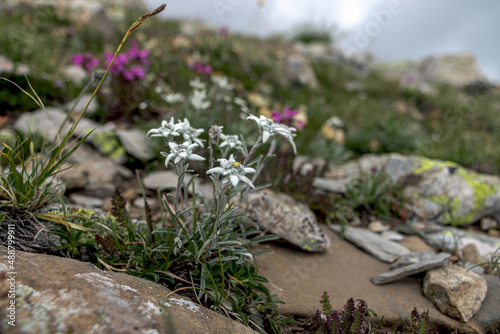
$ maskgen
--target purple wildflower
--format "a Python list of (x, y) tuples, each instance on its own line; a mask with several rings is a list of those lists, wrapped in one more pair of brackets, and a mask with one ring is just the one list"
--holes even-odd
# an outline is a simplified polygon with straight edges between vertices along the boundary
[(82, 54), (78, 54), (78, 53), (71, 56), (70, 61), (71, 62), (75, 65), (79, 66), (83, 64), (83, 62), (84, 58)]
[(221, 27), (219, 32), (221, 36), (228, 36), (229, 34), (229, 28), (225, 26)]
[(275, 123), (280, 123), (284, 124), (288, 126), (294, 127), (299, 130), (305, 127), (306, 123), (304, 120), (298, 119), (296, 117), (299, 113), (299, 109), (291, 110), (290, 108), (287, 104), (284, 108), (283, 113), (281, 113), (277, 110), (273, 111), (271, 116), (273, 119)]
[(97, 58), (93, 57), (90, 53), (87, 53), (83, 55), (81, 54), (77, 54), (73, 55), (70, 59), (70, 63), (71, 62), (75, 65), (84, 67), (87, 72), (92, 72), (94, 68), (98, 66), (100, 62)]

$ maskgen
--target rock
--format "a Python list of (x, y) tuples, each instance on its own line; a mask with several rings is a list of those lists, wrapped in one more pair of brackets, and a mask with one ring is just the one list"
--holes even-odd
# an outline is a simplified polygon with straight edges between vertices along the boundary
[(389, 226), (382, 223), (381, 221), (377, 220), (369, 223), (367, 227), (368, 229), (369, 230), (376, 233), (381, 233), (381, 232), (389, 230), (390, 228)]
[(132, 177), (133, 173), (128, 169), (118, 164), (114, 161), (107, 157), (103, 156), (84, 144), (77, 149), (67, 160), (68, 163), (74, 163), (77, 165), (61, 173), (61, 174), (65, 180), (78, 180), (85, 177), (87, 186), (98, 184), (111, 184), (122, 179), (126, 179)]
[(424, 272), (437, 267), (445, 263), (448, 258), (452, 255), (448, 253), (440, 253), (436, 254), (429, 253), (414, 255), (411, 258), (412, 253), (411, 253), (402, 257), (404, 257), (399, 263), (418, 261), (397, 268), (376, 276), (371, 279), (373, 283), (378, 285), (393, 282), (402, 278), (410, 276), (415, 274)]
[(161, 171), (157, 171), (151, 172), (144, 176), (143, 181), (144, 186), (148, 189), (155, 190), (162, 188), (177, 188), (178, 178), (176, 173), (168, 170), (163, 170)]
[(313, 69), (309, 60), (302, 54), (298, 52), (293, 52), (295, 53), (288, 54), (286, 60), (286, 64), (285, 66), (289, 83), (293, 84), (304, 85), (308, 86), (312, 88), (318, 88), (319, 84)]
[[(344, 235), (345, 239), (349, 241), (381, 261), (389, 263), (394, 262), (397, 257), (410, 253), (410, 251), (405, 247), (397, 243), (388, 240), (373, 232), (361, 228), (349, 227), (345, 227)], [(338, 225), (329, 225), (329, 228), (338, 233), (342, 232), (342, 226)]]
[(431, 56), (427, 57), (420, 62), (420, 74), (423, 80), (432, 83), (447, 84), (457, 86), (464, 86), (479, 81), (487, 81), (477, 65), (474, 55), (467, 53), (460, 54)]
[(468, 244), (461, 249), (462, 257), (463, 261), (469, 263), (476, 265), (481, 264), (486, 262), (486, 260), (480, 255), (476, 245), (472, 244)]
[(399, 243), (409, 249), (412, 252), (418, 252), (425, 251), (433, 253), (437, 252), (431, 247), (424, 242), (420, 237), (416, 236), (405, 236), (405, 238)]
[(447, 266), (429, 271), (426, 275), (423, 282), (423, 293), (440, 311), (464, 322), (468, 322), (481, 308), (481, 304), (485, 298), (487, 293), (487, 285), (486, 281), (482, 276), (458, 266), (452, 265)]
[(281, 238), (302, 249), (309, 252), (320, 252), (329, 247), (330, 241), (321, 230), (314, 214), (307, 205), (297, 202), (291, 197), (285, 194), (277, 193), (269, 190), (260, 191), (249, 193), (241, 204), (241, 209), (246, 211), (248, 218), (258, 223), (261, 229), (277, 235)]
[(384, 231), (379, 235), (382, 237), (388, 240), (392, 241), (399, 242), (404, 240), (405, 236), (398, 232), (391, 230), (387, 230), (389, 231)]
[(452, 252), (457, 250), (461, 251), (466, 246), (470, 244), (474, 245), (477, 249), (480, 256), (486, 259), (490, 258), (495, 254), (496, 250), (500, 245), (500, 239), (476, 233), (455, 228), (449, 227), (440, 232), (427, 234), (422, 235), (425, 240), (432, 246), (443, 251)]
[(84, 195), (76, 193), (74, 193), (69, 196), (70, 199), (73, 203), (81, 205), (85, 207), (101, 207), (103, 204), (103, 200), (99, 198)]
[(315, 177), (313, 181), (313, 187), (320, 190), (336, 193), (345, 193), (346, 191), (346, 186), (350, 184), (352, 179), (348, 178), (344, 179), (337, 180), (339, 179), (331, 179), (320, 177)]
[[(92, 264), (55, 256), (28, 253), (17, 250), (15, 264), (17, 273), (15, 277), (16, 305), (16, 327), (8, 325), (4, 314), (0, 323), (0, 332), (45, 334), (56, 333), (94, 333), (98, 334), (111, 333), (174, 333), (182, 334), (201, 333), (256, 333), (244, 326), (175, 294), (169, 295), (170, 291), (164, 286), (139, 278), (121, 273), (101, 271)], [(5, 283), (8, 270), (7, 263), (7, 249), (0, 246), (0, 269), (1, 283)], [(2, 295), (7, 293), (6, 285), (1, 285)], [(3, 307), (1, 313), (6, 312)]]
[(420, 252), (412, 252), (408, 254), (398, 257), (395, 262), (392, 263), (390, 267), (391, 270), (397, 269), (406, 266), (413, 264), (416, 264), (429, 259), (434, 258), (436, 254), (433, 252), (422, 251)]
[[(70, 110), (70, 112), (76, 111), (77, 112), (82, 112), (85, 108), (88, 102), (92, 96), (92, 94), (84, 94), (79, 98), (81, 99), (76, 100), (76, 99), (66, 104), (65, 108), (66, 110)], [(98, 107), (98, 105), (97, 98), (94, 98), (89, 105), (86, 111), (85, 115), (92, 115), (97, 111)]]
[(486, 297), (482, 303), (481, 307), (479, 311), (472, 319), (483, 326), (484, 332), (491, 333), (496, 333), (493, 331), (500, 329), (500, 313), (498, 310), (500, 303), (500, 277), (491, 275), (485, 275), (484, 278), (487, 283), (487, 293)]
[[(50, 141), (56, 140), (58, 134), (57, 132), (64, 122), (64, 125), (59, 135), (62, 136), (66, 135), (75, 119), (71, 116), (66, 123), (67, 113), (57, 108), (48, 107), (48, 108), (21, 114), (19, 118), (15, 121), (14, 126), (16, 129), (29, 135), (31, 132), (40, 134)], [(126, 162), (126, 156), (125, 151), (119, 142), (114, 132), (113, 124), (109, 123), (103, 126), (83, 117), (79, 123), (75, 130), (75, 135), (81, 137), (85, 136), (88, 132), (93, 130), (92, 134), (87, 139), (102, 153), (119, 163)]]
[[(342, 310), (348, 298), (358, 299), (362, 297), (367, 303), (369, 308), (373, 310), (378, 314), (378, 318), (370, 318), (374, 325), (378, 324), (383, 316), (385, 324), (399, 324), (403, 321), (409, 321), (411, 312), (415, 306), (420, 312), (429, 310), (431, 325), (440, 327), (440, 333), (452, 333), (457, 329), (458, 333), (485, 334), (484, 328), (489, 327), (495, 328), (499, 317), (497, 304), (493, 304), (487, 315), (492, 317), (479, 324), (474, 318), (467, 323), (460, 322), (438, 311), (434, 305), (423, 296), (420, 280), (412, 278), (404, 278), (391, 284), (381, 285), (374, 285), (369, 283), (370, 278), (382, 272), (389, 270), (389, 265), (379, 261), (348, 242), (342, 239), (325, 226), (321, 226), (331, 241), (331, 246), (322, 253), (308, 253), (287, 249), (271, 243), (259, 246), (256, 251), (265, 250), (273, 253), (255, 257), (260, 270), (272, 283), (267, 284), (271, 293), (277, 294), (278, 298), (286, 303), (279, 305), (280, 314), (288, 316), (300, 315), (312, 317), (320, 307), (319, 299), (326, 290), (330, 296), (330, 300), (334, 309)], [(492, 303), (498, 300), (500, 293), (492, 297)]]
[(485, 217), (480, 220), (480, 226), (483, 231), (487, 231), (492, 229), (496, 229), (498, 226), (498, 222), (494, 219), (489, 217)]
[(355, 178), (370, 172), (371, 168), (383, 169), (392, 180), (401, 184), (405, 195), (410, 201), (410, 206), (417, 219), (448, 225), (461, 226), (470, 224), (486, 216), (495, 216), (495, 212), (500, 212), (500, 179), (496, 176), (477, 173), (466, 169), (453, 162), (434, 160), (417, 156), (405, 156), (393, 153), (379, 156), (373, 155), (365, 155), (357, 161), (333, 168), (342, 170), (340, 174), (346, 175), (341, 179), (327, 180), (319, 178), (314, 179), (313, 186), (326, 191), (339, 192), (345, 191), (345, 185)]
[(136, 158), (143, 160), (149, 160), (155, 157), (155, 153), (151, 149), (149, 138), (145, 135), (147, 134), (137, 129), (128, 129), (126, 130), (117, 130), (116, 133), (118, 137), (126, 152)]

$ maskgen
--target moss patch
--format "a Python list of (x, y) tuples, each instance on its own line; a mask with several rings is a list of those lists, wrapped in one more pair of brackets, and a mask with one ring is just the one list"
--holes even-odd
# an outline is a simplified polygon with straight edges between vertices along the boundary
[(460, 216), (461, 203), (459, 197), (451, 198), (446, 195), (433, 195), (429, 199), (443, 208), (447, 207), (447, 211), (443, 215), (444, 218), (442, 223), (457, 226), (473, 223), (485, 208), (486, 199), (496, 193), (498, 189), (496, 185), (491, 185), (481, 180), (477, 173), (469, 171), (455, 163), (447, 161), (440, 161), (423, 158), (420, 163), (420, 167), (415, 169), (414, 173), (418, 175), (434, 169), (450, 168), (456, 168), (456, 175), (462, 179), (473, 189), (474, 195), (474, 206), (469, 212)]

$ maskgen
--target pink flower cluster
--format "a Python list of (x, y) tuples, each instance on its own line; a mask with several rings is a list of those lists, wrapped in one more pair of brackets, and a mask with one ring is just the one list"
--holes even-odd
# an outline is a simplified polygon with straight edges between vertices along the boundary
[(197, 73), (202, 74), (208, 74), (212, 73), (212, 68), (210, 65), (206, 65), (200, 61), (195, 62), (197, 63), (190, 63), (189, 62), (188, 67), (193, 70)]
[(280, 123), (284, 124), (288, 126), (294, 127), (298, 130), (299, 130), (305, 127), (306, 123), (303, 119), (298, 119), (299, 111), (300, 110), (290, 110), (290, 108), (287, 104), (284, 108), (283, 113), (281, 113), (277, 110), (273, 111), (271, 116), (273, 119), (275, 123)]
[[(122, 54), (118, 54), (110, 68), (110, 73), (116, 76), (122, 76), (127, 81), (132, 81), (136, 79), (143, 79), (147, 73), (146, 68), (150, 65), (149, 56), (149, 49), (140, 50), (137, 42), (133, 42), (132, 47)], [(76, 54), (71, 57), (70, 60), (74, 65), (83, 66), (87, 72), (91, 72), (94, 68), (100, 64), (100, 61), (89, 53), (84, 54), (86, 55)], [(103, 54), (105, 68), (107, 68), (113, 59), (114, 53), (105, 53)]]
[(98, 66), (100, 62), (98, 58), (93, 57), (90, 53), (86, 52), (88, 53), (83, 54), (79, 54), (79, 53), (74, 55), (70, 58), (70, 62), (71, 62), (75, 65), (84, 67), (87, 72), (92, 72), (94, 68)]

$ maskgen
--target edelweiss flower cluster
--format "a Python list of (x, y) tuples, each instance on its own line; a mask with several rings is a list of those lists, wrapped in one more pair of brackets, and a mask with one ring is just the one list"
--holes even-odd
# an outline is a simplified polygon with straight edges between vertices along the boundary
[(250, 187), (255, 188), (250, 179), (245, 176), (248, 173), (256, 173), (255, 169), (243, 166), (240, 162), (236, 162), (232, 153), (228, 159), (220, 159), (216, 160), (220, 163), (220, 167), (216, 167), (208, 170), (206, 173), (207, 175), (214, 174), (219, 174), (225, 177), (222, 182), (225, 183), (231, 182), (232, 185), (236, 187), (239, 183), (241, 181), (249, 185)]
[(251, 115), (246, 118), (254, 121), (258, 127), (261, 134), (263, 143), (266, 143), (268, 139), (272, 136), (277, 135), (284, 137), (292, 146), (295, 154), (296, 152), (296, 147), (293, 139), (295, 136), (296, 129), (283, 124), (279, 124), (268, 118), (262, 115), (259, 117), (253, 116), (255, 115)]

